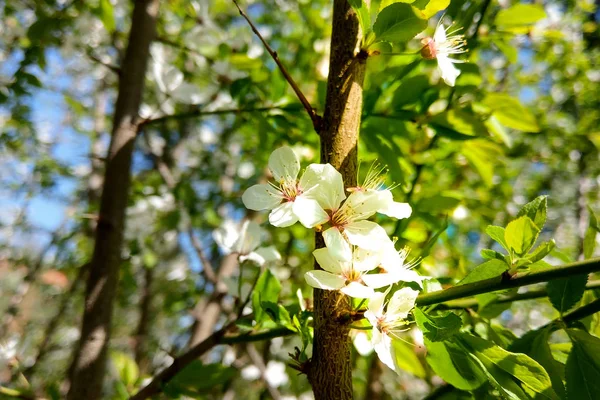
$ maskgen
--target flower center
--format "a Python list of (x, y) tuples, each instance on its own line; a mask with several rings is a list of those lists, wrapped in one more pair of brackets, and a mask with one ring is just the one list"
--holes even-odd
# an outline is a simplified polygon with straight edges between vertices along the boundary
[(279, 183), (279, 186), (274, 186), (281, 194), (283, 198), (286, 202), (293, 202), (297, 197), (303, 193), (303, 190), (301, 189), (296, 181), (286, 181), (282, 179)]

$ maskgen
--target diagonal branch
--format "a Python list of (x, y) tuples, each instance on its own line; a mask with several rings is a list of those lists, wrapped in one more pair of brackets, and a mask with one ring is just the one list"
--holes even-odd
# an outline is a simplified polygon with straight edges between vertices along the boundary
[(432, 305), (448, 301), (480, 294), (545, 282), (556, 279), (564, 278), (575, 275), (587, 274), (600, 271), (600, 257), (588, 260), (571, 263), (539, 271), (527, 273), (518, 273), (512, 276), (506, 273), (497, 277), (483, 280), (467, 284), (455, 286), (447, 289), (424, 294), (417, 297), (416, 304), (420, 306)]
[(237, 320), (235, 320), (214, 333), (204, 340), (191, 348), (186, 352), (175, 358), (172, 364), (153, 378), (151, 382), (134, 395), (129, 398), (129, 400), (140, 400), (148, 398), (162, 392), (164, 386), (189, 364), (216, 346), (225, 344), (248, 343), (270, 339), (277, 337), (289, 336), (290, 335), (296, 333), (286, 328), (278, 328), (258, 333), (248, 333), (230, 336), (226, 334), (235, 328)]
[(320, 132), (322, 117), (317, 114), (315, 110), (310, 104), (279, 58), (277, 54), (269, 45), (249, 18), (240, 7), (236, 0), (232, 0), (236, 6), (240, 14), (249, 24), (252, 30), (261, 41), (267, 51), (271, 56), (277, 65), (279, 69), (292, 88), (309, 115), (313, 123), (314, 128), (317, 133)]
[(300, 104), (294, 105), (293, 104), (286, 106), (269, 106), (249, 108), (244, 108), (209, 110), (204, 110), (200, 107), (193, 109), (193, 110), (176, 114), (147, 119), (139, 124), (139, 130), (148, 125), (152, 125), (164, 122), (168, 120), (178, 120), (212, 115), (235, 114), (270, 111), (275, 110), (287, 112), (295, 112), (301, 110)]

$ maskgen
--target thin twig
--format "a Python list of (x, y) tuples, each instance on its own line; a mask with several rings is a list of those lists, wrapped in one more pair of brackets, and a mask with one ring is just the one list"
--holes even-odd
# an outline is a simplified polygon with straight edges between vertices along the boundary
[(225, 109), (206, 111), (199, 107), (190, 111), (176, 114), (147, 119), (139, 124), (140, 129), (146, 126), (161, 123), (170, 120), (178, 120), (212, 115), (235, 114), (270, 111), (276, 110), (288, 112), (295, 112), (301, 110), (301, 106), (299, 103), (297, 106), (293, 105), (283, 106), (271, 106), (259, 107), (244, 109)]
[(291, 335), (295, 332), (285, 328), (276, 328), (271, 330), (258, 333), (249, 333), (231, 336), (225, 335), (236, 326), (237, 319), (231, 323), (227, 324), (221, 329), (215, 332), (203, 341), (191, 348), (180, 356), (175, 358), (172, 364), (153, 378), (151, 382), (134, 395), (129, 398), (129, 400), (140, 400), (148, 398), (162, 392), (164, 386), (189, 364), (216, 346), (224, 344), (247, 343)]
[(320, 131), (322, 118), (315, 111), (287, 70), (280, 60), (277, 54), (269, 45), (249, 18), (240, 7), (236, 0), (232, 0), (236, 6), (240, 14), (249, 24), (252, 30), (261, 41), (268, 52), (271, 56), (290, 85), (312, 120), (314, 129), (318, 134)]
[(121, 70), (118, 66), (108, 63), (105, 62), (95, 55), (90, 51), (89, 51), (85, 54), (87, 54), (88, 58), (96, 63), (101, 65), (107, 68), (116, 74), (119, 75), (121, 74)]

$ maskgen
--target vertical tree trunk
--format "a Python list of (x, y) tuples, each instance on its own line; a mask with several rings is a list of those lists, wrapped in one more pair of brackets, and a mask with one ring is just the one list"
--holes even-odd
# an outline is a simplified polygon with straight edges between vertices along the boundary
[[(321, 163), (329, 163), (341, 172), (346, 187), (356, 186), (357, 158), (357, 147), (362, 107), (362, 87), (365, 73), (366, 59), (358, 55), (358, 48), (360, 36), (358, 19), (346, 0), (334, 0), (330, 64), (327, 88), (326, 105), (321, 132)], [(339, 292), (314, 289), (314, 316), (315, 320), (313, 354), (308, 375), (316, 399), (349, 399), (353, 397), (352, 382), (351, 347), (348, 324), (339, 322), (337, 316), (347, 310), (350, 305), (348, 298)], [(316, 234), (316, 248), (324, 247), (322, 236)]]
[(106, 168), (100, 210), (96, 232), (95, 246), (86, 287), (85, 304), (80, 341), (76, 349), (71, 370), (71, 384), (67, 399), (72, 400), (94, 400), (100, 398), (105, 369), (113, 306), (117, 285), (124, 226), (124, 220), (131, 177), (131, 162), (138, 125), (138, 111), (142, 95), (150, 45), (155, 34), (159, 0), (135, 0), (128, 45), (121, 69), (110, 147), (106, 162)]

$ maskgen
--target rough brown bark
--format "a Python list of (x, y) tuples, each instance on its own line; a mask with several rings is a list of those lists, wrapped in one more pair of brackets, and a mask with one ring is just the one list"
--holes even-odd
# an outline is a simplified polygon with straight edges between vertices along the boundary
[[(321, 132), (321, 163), (329, 163), (341, 172), (346, 187), (356, 186), (357, 158), (357, 148), (362, 106), (362, 87), (365, 73), (366, 59), (359, 54), (358, 49), (360, 31), (357, 18), (346, 0), (334, 0), (333, 25), (329, 74), (327, 88), (326, 105)], [(348, 324), (337, 321), (337, 316), (347, 310), (350, 304), (346, 296), (336, 291), (326, 291), (314, 289), (314, 316), (315, 320), (313, 353), (308, 376), (316, 399), (349, 399), (353, 397), (352, 382), (351, 347)], [(321, 235), (316, 235), (316, 248), (324, 246)]]
[(102, 384), (104, 376), (114, 299), (117, 286), (126, 207), (131, 177), (131, 163), (138, 123), (138, 112), (143, 90), (150, 44), (155, 34), (159, 0), (136, 0), (134, 7), (128, 45), (121, 69), (110, 147), (106, 162), (106, 167), (95, 241), (95, 246), (86, 287), (85, 304), (80, 341), (76, 349), (71, 370), (71, 384), (67, 399), (72, 400), (95, 400), (102, 396)]

